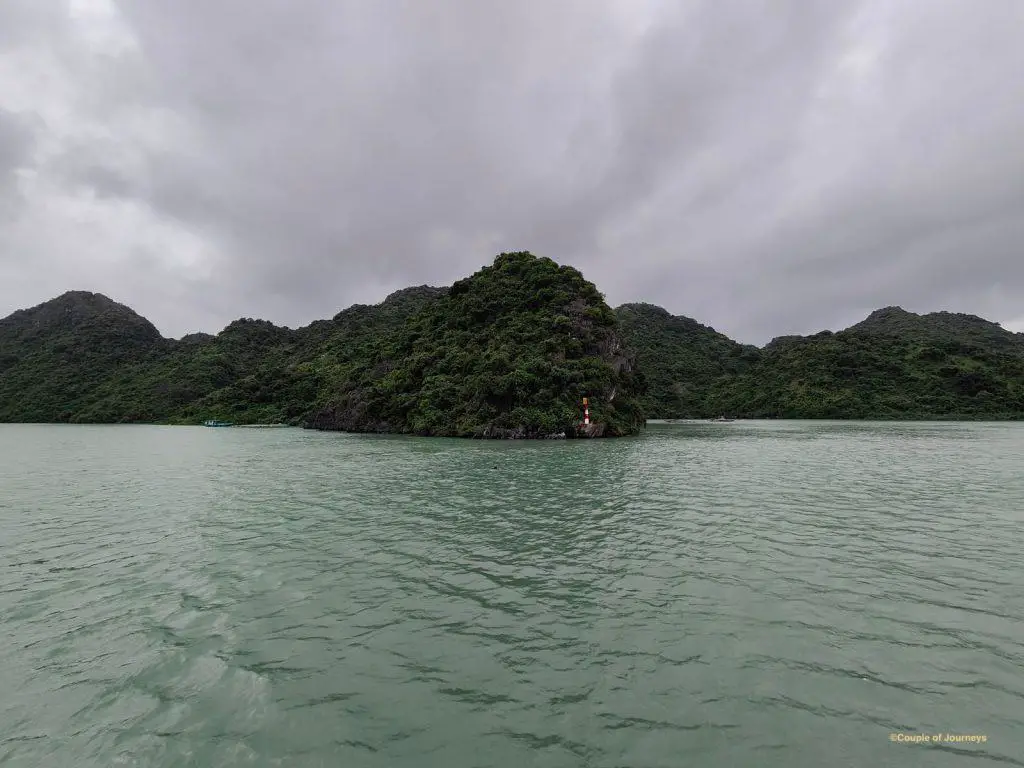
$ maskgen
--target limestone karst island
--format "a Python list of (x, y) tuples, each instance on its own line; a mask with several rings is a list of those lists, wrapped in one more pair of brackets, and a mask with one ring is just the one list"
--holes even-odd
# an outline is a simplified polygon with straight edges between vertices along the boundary
[[(376, 306), (355, 305), (332, 317), (295, 330), (252, 319), (237, 319), (218, 334), (166, 339), (148, 320), (101, 294), (73, 291), (0, 320), (0, 422), (286, 424), (326, 430), (488, 438), (610, 437), (637, 434), (647, 419), (731, 418), (920, 419), (1020, 419), (1024, 413), (1024, 337), (976, 316), (939, 312), (922, 316), (894, 307), (881, 309), (843, 332), (777, 338), (763, 348), (743, 345), (695, 321), (640, 302), (610, 309), (599, 290), (574, 268), (525, 252), (499, 254), (492, 264), (447, 288), (422, 286), (398, 291)], [(584, 424), (583, 398), (588, 399), (589, 424)]]

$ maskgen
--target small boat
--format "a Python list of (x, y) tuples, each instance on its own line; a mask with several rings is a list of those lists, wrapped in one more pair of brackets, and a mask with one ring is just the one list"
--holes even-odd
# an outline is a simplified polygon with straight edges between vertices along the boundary
[(203, 426), (210, 427), (229, 427), (233, 424), (230, 422), (215, 420), (208, 420), (203, 423)]
[(716, 423), (727, 422), (733, 422), (734, 419), (723, 417), (725, 416), (720, 416), (720, 417), (709, 420)]

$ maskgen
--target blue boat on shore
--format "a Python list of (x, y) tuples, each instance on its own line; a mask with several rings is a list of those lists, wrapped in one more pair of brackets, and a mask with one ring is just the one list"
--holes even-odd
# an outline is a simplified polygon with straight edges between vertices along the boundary
[(215, 420), (208, 420), (203, 423), (203, 426), (210, 427), (228, 427), (232, 426), (232, 423), (223, 421)]

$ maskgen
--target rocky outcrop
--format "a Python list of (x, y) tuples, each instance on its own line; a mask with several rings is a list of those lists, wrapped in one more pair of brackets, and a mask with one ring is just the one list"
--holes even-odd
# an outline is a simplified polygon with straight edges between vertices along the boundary
[(542, 430), (530, 429), (522, 426), (511, 429), (497, 427), (489, 425), (480, 429), (475, 436), (484, 439), (564, 439), (567, 437), (566, 432), (546, 432)]
[[(596, 288), (574, 269), (528, 253), (500, 254), (492, 265), (457, 283), (442, 295), (436, 295), (391, 334), (377, 338), (368, 355), (350, 368), (334, 399), (311, 415), (307, 427), (360, 432), (387, 432), (494, 439), (549, 439), (611, 437), (637, 433), (644, 423), (636, 398), (635, 359), (619, 335), (617, 318)], [(582, 397), (589, 397), (592, 424), (583, 427)]]

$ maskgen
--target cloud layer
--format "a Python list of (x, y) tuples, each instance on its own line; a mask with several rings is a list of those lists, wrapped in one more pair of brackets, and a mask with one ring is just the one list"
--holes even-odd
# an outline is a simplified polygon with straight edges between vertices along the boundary
[(880, 305), (898, 304), (915, 311), (949, 309), (1024, 324), (1024, 86), (1023, 5), (1015, 0), (907, 0), (780, 0), (747, 3), (565, 0), (542, 3), (286, 0), (7, 1), (0, 5), (0, 316), (74, 288), (100, 291), (139, 310), (169, 335), (216, 330), (237, 316), (258, 316), (295, 326), (415, 283), (447, 284), (486, 263), (499, 251), (525, 249), (580, 267), (612, 302), (649, 300), (750, 342), (852, 324)]

